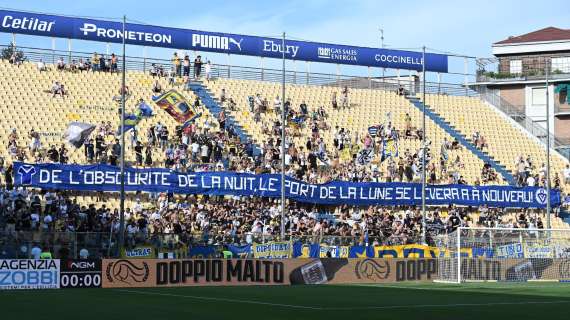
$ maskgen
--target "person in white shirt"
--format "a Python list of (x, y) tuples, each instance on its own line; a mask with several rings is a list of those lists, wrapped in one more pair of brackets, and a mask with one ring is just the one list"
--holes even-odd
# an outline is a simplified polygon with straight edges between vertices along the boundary
[(208, 153), (209, 149), (207, 144), (205, 144), (200, 147), (201, 153), (201, 157), (202, 163), (208, 163), (209, 161)]
[(527, 179), (527, 181), (526, 181), (528, 186), (533, 187), (535, 186), (535, 178), (531, 175), (529, 175)]
[(30, 215), (31, 221), (31, 229), (33, 230), (37, 230), (38, 224), (39, 226), (40, 217), (38, 213), (35, 212)]
[(137, 214), (140, 214), (142, 212), (143, 208), (141, 202), (142, 201), (138, 198), (137, 197), (136, 202), (133, 207), (133, 212)]
[(211, 73), (212, 69), (211, 62), (208, 60), (205, 66), (206, 80), (209, 81), (211, 77)]
[(198, 141), (194, 141), (191, 145), (192, 161), (196, 161), (197, 159), (200, 147), (200, 145), (196, 142)]
[(37, 64), (37, 68), (39, 72), (46, 71), (47, 71), (47, 68), (45, 64), (41, 58), (40, 60)]
[(44, 217), (42, 227), (44, 231), (48, 231), (50, 228), (50, 226), (53, 221), (52, 215), (48, 214)]
[(276, 96), (275, 100), (274, 101), (274, 107), (276, 115), (281, 113), (281, 107), (282, 103), (279, 96)]

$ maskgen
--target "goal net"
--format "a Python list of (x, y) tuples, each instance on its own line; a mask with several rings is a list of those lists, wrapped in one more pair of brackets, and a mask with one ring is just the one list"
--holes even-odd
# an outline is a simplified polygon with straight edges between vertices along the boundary
[(459, 228), (455, 231), (446, 235), (440, 235), (434, 239), (439, 250), (438, 254), (438, 281), (458, 283), (468, 281), (570, 281), (570, 229), (515, 229), (493, 228)]

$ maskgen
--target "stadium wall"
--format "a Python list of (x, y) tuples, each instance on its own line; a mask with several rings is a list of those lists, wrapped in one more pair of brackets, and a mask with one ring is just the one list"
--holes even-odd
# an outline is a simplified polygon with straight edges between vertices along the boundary
[[(439, 268), (451, 268), (456, 259), (352, 259), (322, 258), (317, 259), (150, 259), (58, 260), (0, 260), (0, 289), (49, 289), (72, 288), (99, 288), (175, 287), (192, 286), (293, 285), (328, 284), (381, 284), (411, 282), (430, 282), (438, 279)], [(461, 265), (462, 279), (480, 281), (549, 281), (570, 282), (570, 259), (554, 259), (532, 258), (530, 259), (463, 259)]]

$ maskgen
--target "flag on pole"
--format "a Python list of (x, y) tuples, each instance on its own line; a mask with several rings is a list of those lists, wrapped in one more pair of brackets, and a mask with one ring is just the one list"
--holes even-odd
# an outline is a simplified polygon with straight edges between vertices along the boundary
[[(125, 114), (125, 121), (124, 119), (125, 127), (125, 133), (135, 128), (135, 126), (139, 123), (142, 118), (137, 116), (134, 114)], [(117, 131), (117, 135), (121, 135), (122, 133), (121, 126), (120, 124)]]
[[(125, 114), (125, 133), (133, 129), (137, 126), (139, 122), (145, 118), (153, 117), (153, 109), (143, 101), (138, 104), (137, 108), (133, 113), (129, 113)], [(120, 135), (122, 132), (120, 124), (116, 135)]]
[(197, 112), (193, 105), (189, 104), (182, 95), (175, 90), (170, 90), (158, 96), (153, 96), (152, 99), (158, 106), (164, 110), (178, 122), (183, 124), (182, 127), (185, 127), (202, 114)]
[(383, 143), (381, 161), (382, 162), (388, 158), (391, 157), (398, 157), (398, 140), (396, 139), (384, 139)]
[(365, 165), (369, 164), (372, 160), (373, 156), (373, 148), (365, 148), (367, 149), (362, 149), (358, 154), (358, 155), (356, 159), (357, 164), (361, 165)]
[(78, 149), (82, 146), (89, 136), (94, 130), (95, 126), (87, 123), (77, 122), (71, 122), (65, 132), (63, 138), (69, 143)]
[(136, 112), (135, 113), (137, 116), (142, 118), (147, 117), (152, 117), (153, 115), (153, 109), (147, 104), (143, 101), (138, 106), (138, 108)]
[(372, 136), (374, 137), (378, 134), (380, 130), (380, 126), (370, 126), (368, 129), (368, 133)]
[(321, 152), (316, 152), (316, 155), (317, 157), (324, 165), (329, 166), (330, 164), (330, 160), (326, 152), (324, 151), (319, 151)]

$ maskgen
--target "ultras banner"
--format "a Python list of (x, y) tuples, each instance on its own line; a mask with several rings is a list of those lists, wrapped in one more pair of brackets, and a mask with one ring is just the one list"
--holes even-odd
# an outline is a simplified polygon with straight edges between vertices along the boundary
[[(161, 168), (138, 169), (130, 167), (125, 169), (125, 191), (162, 192), (171, 192), (181, 194), (197, 194), (272, 197), (277, 198), (281, 196), (280, 191), (281, 178), (280, 174), (251, 174), (231, 172), (195, 172), (183, 173)], [(421, 205), (421, 183), (363, 183), (340, 181), (333, 181), (322, 184), (311, 184), (286, 176), (285, 187), (286, 197), (299, 202), (333, 205), (347, 204), (354, 205)], [(102, 165), (25, 164), (17, 161), (14, 165), (14, 184), (22, 186), (28, 186), (46, 189), (59, 189), (83, 191), (120, 191), (120, 167)], [(542, 208), (546, 207), (547, 193), (543, 188), (533, 187), (516, 188), (508, 186), (427, 185), (425, 202), (429, 205), (454, 205), (476, 206), (484, 204), (494, 207), (535, 208)], [(552, 207), (560, 205), (560, 191), (552, 190), (550, 194)]]
[[(367, 66), (422, 71), (422, 52), (353, 46), (292, 40), (286, 40), (284, 47), (281, 39), (275, 38), (193, 30), (131, 23), (125, 25), (125, 40), (127, 44), (222, 53), (275, 58), (281, 58), (284, 51), (286, 59), (304, 61)], [(14, 11), (0, 10), (0, 32), (95, 41), (107, 43), (121, 43), (123, 38), (122, 24), (121, 22)], [(443, 54), (425, 53), (426, 71), (441, 72), (448, 72), (448, 56)]]

